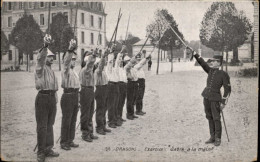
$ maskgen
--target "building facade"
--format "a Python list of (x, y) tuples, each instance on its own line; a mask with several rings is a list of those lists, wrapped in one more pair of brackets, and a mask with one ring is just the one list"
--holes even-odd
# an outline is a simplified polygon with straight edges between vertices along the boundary
[[(48, 23), (49, 5), (50, 7), (50, 24), (52, 21), (52, 17), (60, 12), (67, 16), (68, 23), (74, 28), (75, 25), (75, 32), (78, 44), (77, 53), (81, 55), (86, 51), (96, 48), (97, 46), (104, 51), (106, 39), (106, 14), (105, 14), (102, 2), (39, 2), (12, 2), (4, 1), (1, 12), (1, 29), (5, 34), (8, 38), (18, 19), (22, 17), (25, 13), (33, 16), (36, 21), (39, 25), (42, 31), (45, 32), (48, 27)], [(14, 59), (10, 61), (10, 58), (15, 58), (15, 56), (11, 57), (10, 56), (6, 57), (6, 56), (2, 58), (2, 62), (14, 62)], [(10, 48), (9, 53), (13, 54), (18, 51), (11, 44)], [(36, 57), (32, 56), (31, 58), (33, 61)], [(4, 58), (8, 58), (7, 60)], [(78, 58), (81, 59), (81, 57)]]

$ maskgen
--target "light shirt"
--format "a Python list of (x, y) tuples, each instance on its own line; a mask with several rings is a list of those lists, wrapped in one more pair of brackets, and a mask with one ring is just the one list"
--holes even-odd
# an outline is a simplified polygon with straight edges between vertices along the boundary
[(94, 83), (96, 86), (99, 85), (106, 85), (108, 83), (108, 79), (106, 73), (104, 69), (105, 63), (105, 57), (102, 57), (100, 61), (97, 69), (95, 70), (94, 75)]
[(62, 82), (61, 87), (64, 88), (80, 88), (79, 80), (79, 76), (77, 74), (74, 70), (74, 69), (71, 68), (71, 63), (72, 57), (74, 53), (72, 52), (66, 52), (64, 59), (64, 64), (63, 68), (64, 66), (62, 73), (61, 72)]
[(107, 74), (108, 81), (114, 82), (118, 82), (119, 80), (118, 72), (118, 68), (113, 67), (113, 62), (114, 56), (113, 54), (109, 54), (108, 56), (108, 60), (107, 65), (105, 68), (106, 76)]
[(123, 58), (122, 60), (123, 54), (122, 53), (118, 53), (117, 58), (115, 64), (115, 68), (118, 68), (118, 74), (119, 80), (120, 82), (124, 82), (127, 83), (127, 80), (126, 71), (125, 71), (123, 66), (120, 66), (121, 62), (122, 64)]
[(87, 57), (86, 64), (81, 70), (79, 74), (79, 80), (81, 85), (86, 86), (94, 86), (94, 78), (93, 71), (94, 63), (96, 59), (95, 56), (91, 55), (90, 55), (88, 56)]
[(36, 89), (39, 90), (53, 90), (57, 91), (58, 89), (58, 81), (55, 75), (53, 69), (52, 71), (51, 66), (47, 66), (46, 64), (47, 52), (47, 48), (42, 48), (44, 49), (40, 50), (37, 56), (37, 59), (35, 73), (35, 81)]
[(133, 67), (136, 61), (137, 61), (135, 57), (131, 58), (131, 59), (127, 64), (126, 66), (125, 64), (124, 70), (126, 71), (127, 79), (131, 80), (132, 81), (137, 81), (138, 79), (136, 72), (137, 70), (134, 68)]
[(147, 60), (146, 58), (143, 58), (139, 63), (134, 66), (134, 67), (136, 70), (136, 74), (138, 78), (142, 78), (145, 79), (145, 73), (143, 69), (143, 66), (146, 64)]

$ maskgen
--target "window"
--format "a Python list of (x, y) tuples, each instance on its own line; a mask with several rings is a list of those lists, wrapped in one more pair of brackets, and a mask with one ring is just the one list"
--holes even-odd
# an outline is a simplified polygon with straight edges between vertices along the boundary
[(44, 2), (40, 2), (40, 8), (43, 8), (45, 6)]
[(94, 4), (93, 2), (90, 2), (91, 10), (93, 8)]
[(99, 45), (102, 45), (102, 34), (99, 34)]
[(81, 13), (81, 24), (84, 25), (84, 13)]
[(95, 16), (91, 15), (91, 27), (94, 27), (94, 17)]
[(40, 14), (40, 25), (44, 25), (44, 14)]
[(20, 8), (18, 9), (23, 9), (23, 2), (19, 2), (18, 7)]
[(12, 10), (12, 3), (10, 2), (8, 2), (8, 10)]
[(51, 2), (51, 6), (54, 7), (56, 6), (56, 2)]
[(66, 18), (67, 23), (68, 21), (68, 12), (65, 12), (63, 13)]
[(99, 29), (103, 28), (102, 27), (102, 18), (99, 17)]
[(66, 6), (67, 6), (68, 2), (63, 2), (63, 5)]
[(100, 12), (101, 10), (102, 12), (102, 4), (100, 2), (98, 6)]
[(94, 35), (95, 34), (91, 33), (91, 44), (94, 44)]
[(33, 2), (29, 2), (28, 4), (28, 8), (31, 9), (33, 8)]
[(84, 32), (82, 30), (81, 35), (81, 42), (84, 43), (85, 43), (84, 38)]
[(56, 13), (52, 13), (51, 16), (51, 21), (53, 21), (53, 17), (57, 14)]
[(9, 50), (8, 59), (10, 62), (12, 59), (12, 50)]
[(12, 27), (12, 17), (10, 17), (12, 16), (8, 17), (8, 27)]

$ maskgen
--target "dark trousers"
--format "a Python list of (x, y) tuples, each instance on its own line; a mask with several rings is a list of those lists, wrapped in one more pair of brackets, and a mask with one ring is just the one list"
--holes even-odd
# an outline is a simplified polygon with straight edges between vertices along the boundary
[(215, 139), (216, 138), (220, 138), (221, 140), (222, 128), (221, 124), (220, 107), (220, 102), (216, 101), (211, 101), (205, 98), (204, 99), (204, 109), (205, 107), (206, 118), (207, 118), (209, 123), (209, 127), (211, 138)]
[(96, 86), (95, 94), (96, 104), (96, 129), (103, 129), (106, 123), (106, 122), (103, 121), (106, 120), (105, 116), (107, 108), (106, 110), (106, 106), (107, 90), (107, 85), (98, 85), (100, 86)]
[(112, 82), (114, 83), (110, 82), (108, 84), (107, 100), (108, 116), (108, 120), (110, 124), (115, 124), (117, 121), (117, 109), (119, 98), (119, 88), (118, 83)]
[(55, 95), (44, 94), (38, 93), (36, 97), (35, 104), (35, 113), (37, 125), (37, 137), (38, 149), (38, 153), (44, 153), (44, 152), (49, 150), (50, 149), (54, 146), (54, 141), (53, 126), (55, 121), (56, 111), (57, 110), (56, 106), (56, 102)]
[(119, 97), (118, 110), (118, 114), (117, 118), (120, 119), (122, 119), (123, 108), (125, 103), (126, 96), (126, 92), (127, 84), (123, 82), (119, 82)]
[(93, 133), (93, 124), (92, 119), (94, 111), (94, 87), (90, 86), (86, 87), (82, 87), (80, 94), (81, 113), (80, 120), (81, 126), (81, 130), (83, 133), (83, 135), (88, 135), (89, 133)]
[(134, 106), (136, 106), (137, 98), (138, 94), (138, 90), (139, 86), (138, 85), (138, 81), (134, 81)]
[(128, 80), (127, 87), (127, 116), (135, 115), (134, 114), (134, 106), (136, 98), (137, 91), (138, 87), (138, 83), (135, 81)]
[(152, 70), (151, 69), (151, 66), (148, 65), (148, 71)]
[(137, 82), (138, 82), (138, 89), (137, 93), (136, 106), (136, 111), (138, 112), (142, 111), (143, 107), (143, 100), (145, 89), (145, 79), (143, 78), (139, 78)]
[(72, 142), (74, 140), (75, 136), (76, 123), (78, 111), (78, 92), (75, 92), (71, 93), (63, 93), (62, 97), (61, 98), (61, 105), (62, 115), (61, 134), (61, 139), (60, 144), (68, 144)]

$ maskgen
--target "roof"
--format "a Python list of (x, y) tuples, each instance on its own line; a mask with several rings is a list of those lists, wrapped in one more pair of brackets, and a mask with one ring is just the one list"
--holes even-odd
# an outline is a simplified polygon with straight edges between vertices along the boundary
[[(134, 44), (133, 46), (140, 46), (144, 45), (144, 44), (146, 40), (147, 39), (141, 39), (141, 40)], [(149, 38), (147, 41), (146, 46), (153, 46), (151, 43), (151, 39)]]

